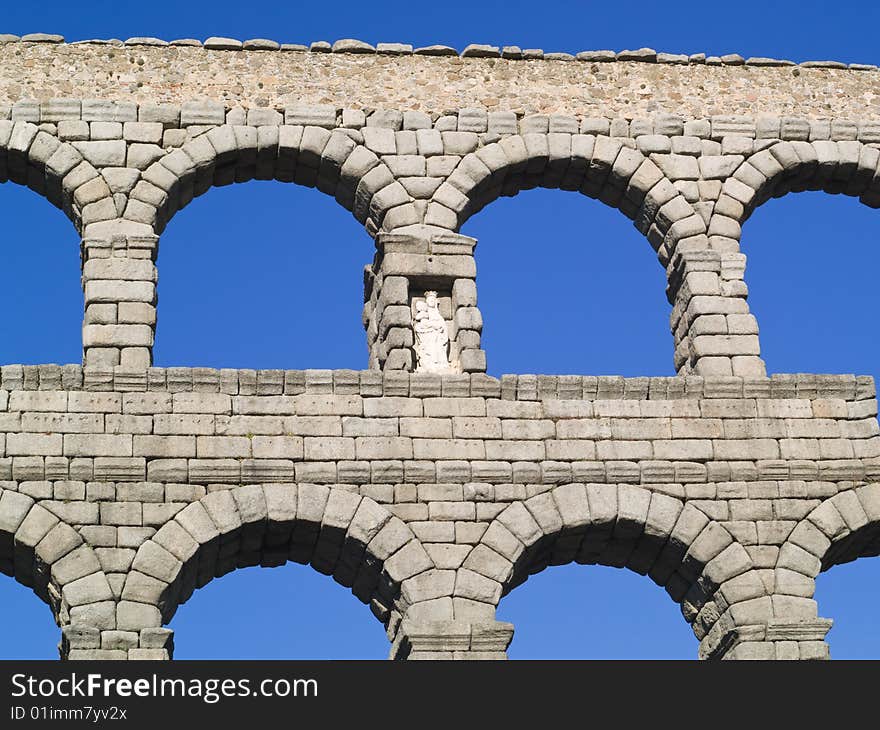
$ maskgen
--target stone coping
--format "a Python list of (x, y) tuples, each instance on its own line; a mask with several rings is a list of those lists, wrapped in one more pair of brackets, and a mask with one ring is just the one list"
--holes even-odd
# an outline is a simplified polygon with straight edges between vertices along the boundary
[[(332, 53), (399, 55), (454, 56), (465, 58), (496, 58), (510, 61), (537, 60), (566, 62), (575, 61), (596, 63), (609, 62), (633, 62), (681, 65), (695, 64), (762, 67), (799, 66), (807, 68), (829, 68), (859, 71), (878, 71), (880, 67), (874, 64), (846, 63), (828, 60), (815, 60), (796, 63), (789, 60), (764, 57), (744, 57), (739, 54), (709, 55), (704, 53), (686, 54), (659, 52), (651, 48), (628, 49), (619, 51), (605, 50), (587, 50), (576, 53), (558, 52), (546, 52), (542, 49), (523, 49), (516, 45), (498, 46), (487, 44), (470, 44), (460, 51), (453, 47), (444, 45), (432, 45), (416, 48), (410, 44), (381, 42), (374, 45), (355, 39), (341, 39), (334, 42), (318, 41), (307, 44), (282, 43), (267, 39), (254, 39), (242, 40), (225, 37), (209, 37), (203, 41), (189, 38), (169, 41), (153, 37), (133, 37), (126, 39), (89, 39), (72, 42), (68, 45), (105, 45), (125, 47), (150, 46), (154, 47), (169, 46), (201, 47), (213, 51), (228, 51)], [(0, 34), (0, 44), (13, 43), (36, 43), (65, 44), (65, 38), (59, 34), (31, 33), (21, 36), (10, 34)]]
[(747, 378), (736, 376), (695, 376), (643, 377), (521, 374), (494, 377), (479, 373), (442, 375), (389, 371), (336, 369), (280, 370), (226, 369), (175, 367), (141, 370), (86, 368), (76, 365), (5, 365), (0, 368), (0, 391), (22, 390), (218, 392), (233, 395), (357, 394), (366, 397), (478, 397), (508, 400), (663, 400), (692, 398), (752, 398), (791, 399), (834, 398), (848, 400), (868, 400), (876, 398), (874, 377), (850, 375), (778, 374), (765, 378)]

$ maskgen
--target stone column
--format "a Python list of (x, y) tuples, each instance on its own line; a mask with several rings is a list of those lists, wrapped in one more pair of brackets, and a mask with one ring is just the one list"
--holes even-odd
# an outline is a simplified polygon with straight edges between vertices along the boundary
[(173, 630), (161, 627), (121, 630), (101, 630), (93, 626), (78, 624), (72, 624), (62, 627), (62, 639), (59, 647), (60, 659), (65, 660), (170, 660), (173, 655)]
[(704, 249), (677, 251), (668, 269), (668, 299), (673, 305), (671, 323), (675, 344), (675, 367), (679, 374), (716, 375), (764, 377), (766, 372), (760, 353), (757, 323), (747, 304), (747, 287), (744, 281), (745, 256), (740, 253)]
[(155, 265), (158, 237), (151, 235), (114, 235), (102, 238), (83, 238), (82, 245), (83, 284), (85, 299), (85, 314), (83, 328), (84, 366), (121, 367), (131, 369), (145, 369), (151, 366), (156, 318), (156, 296), (157, 270)]
[(414, 349), (413, 314), (414, 302), (423, 297), (427, 291), (437, 291), (441, 312), (448, 325), (450, 367), (452, 372), (486, 372), (486, 358), (480, 344), (482, 320), (477, 304), (475, 279), (476, 269), (473, 252), (477, 240), (459, 234), (420, 228), (415, 231), (379, 233), (376, 238), (377, 252), (373, 263), (365, 269), (365, 292), (364, 323), (367, 333), (371, 369), (414, 371), (417, 365)]
[(703, 655), (705, 647), (701, 646), (701, 658), (737, 660), (825, 660), (830, 659), (830, 652), (825, 637), (832, 625), (832, 620), (821, 618), (794, 620), (774, 618), (765, 623), (739, 626), (727, 634), (724, 640), (707, 655)]
[(512, 624), (498, 621), (472, 621), (455, 620), (416, 622), (405, 618), (399, 628), (391, 649), (390, 659), (399, 660), (507, 660), (506, 651), (512, 639), (514, 628)]

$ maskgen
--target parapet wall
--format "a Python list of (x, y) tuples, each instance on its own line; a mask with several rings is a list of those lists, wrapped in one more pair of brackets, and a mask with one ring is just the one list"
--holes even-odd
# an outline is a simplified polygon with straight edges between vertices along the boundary
[(143, 38), (129, 45), (103, 42), (71, 44), (20, 42), (0, 44), (0, 106), (24, 99), (84, 98), (168, 104), (197, 100), (223, 101), (229, 107), (260, 108), (329, 104), (340, 108), (412, 110), (438, 114), (465, 108), (514, 111), (522, 115), (555, 114), (633, 118), (670, 114), (691, 118), (732, 115), (820, 118), (837, 117), (870, 120), (880, 119), (876, 66), (813, 62), (802, 65), (768, 59), (711, 58), (652, 53), (586, 52), (578, 55), (538, 53), (502, 58), (500, 50), (481, 46), (470, 55), (422, 55), (445, 52), (435, 47), (413, 54), (411, 47), (394, 45), (394, 55), (342, 44), (336, 53), (321, 45), (244, 50), (238, 45), (146, 45)]

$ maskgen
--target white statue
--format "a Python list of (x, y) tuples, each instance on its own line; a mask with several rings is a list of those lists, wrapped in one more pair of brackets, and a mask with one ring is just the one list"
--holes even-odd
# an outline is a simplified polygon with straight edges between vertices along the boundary
[(447, 325), (438, 307), (437, 292), (428, 290), (425, 294), (425, 300), (416, 302), (413, 318), (413, 326), (415, 338), (415, 350), (417, 361), (416, 372), (445, 372), (449, 370), (449, 364), (447, 352), (449, 339)]

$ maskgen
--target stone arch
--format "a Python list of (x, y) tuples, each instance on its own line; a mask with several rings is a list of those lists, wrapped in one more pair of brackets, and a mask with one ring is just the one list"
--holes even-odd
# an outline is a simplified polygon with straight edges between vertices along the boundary
[(502, 195), (511, 196), (523, 190), (538, 187), (578, 191), (623, 212), (652, 245), (664, 267), (669, 264), (680, 240), (707, 233), (705, 223), (656, 164), (630, 145), (630, 140), (582, 134), (526, 134), (504, 137), (464, 156), (453, 172), (435, 192), (427, 210), (426, 223), (457, 232), (468, 218)]
[(103, 176), (71, 143), (64, 142), (29, 122), (0, 121), (0, 183), (8, 180), (31, 188), (65, 213), (79, 232), (88, 224), (115, 219), (118, 213), (112, 193)]
[(115, 606), (113, 594), (107, 578), (94, 551), (73, 527), (25, 494), (0, 487), (0, 571), (29, 587), (51, 608), (56, 623), (60, 626), (75, 624), (107, 629), (115, 628)]
[(315, 188), (333, 197), (363, 224), (372, 237), (379, 231), (419, 222), (412, 199), (379, 156), (357, 141), (358, 134), (312, 126), (262, 126), (221, 125), (195, 137), (148, 166), (131, 192), (122, 219), (151, 226), (158, 235), (176, 212), (212, 187), (255, 179), (291, 182)]
[(724, 526), (690, 503), (633, 485), (566, 483), (522, 502), (513, 502), (499, 514), (465, 560), (456, 582), (456, 595), (470, 584), (480, 585), (485, 600), (496, 606), (500, 599), (530, 576), (549, 566), (573, 562), (623, 567), (648, 576), (670, 594), (701, 641), (701, 656), (712, 653), (702, 645), (713, 648), (736, 622), (736, 614), (743, 609), (768, 609), (770, 600), (747, 551)]
[(408, 525), (373, 500), (340, 487), (311, 484), (248, 485), (212, 492), (181, 510), (138, 549), (121, 594), (122, 603), (143, 615), (146, 626), (157, 627), (170, 621), (177, 609), (198, 588), (236, 568), (260, 565), (266, 567), (280, 566), (290, 561), (308, 564), (348, 588), (385, 625), (391, 638), (411, 599), (408, 584), (415, 578), (422, 580), (436, 572), (433, 562)]
[(781, 549), (776, 565), (777, 583), (782, 582), (798, 595), (812, 597), (815, 577), (834, 566), (860, 558), (880, 555), (880, 484), (869, 484), (839, 492), (834, 496), (823, 501), (798, 523)]
[(789, 624), (803, 627), (801, 636), (779, 636), (775, 640), (796, 638), (801, 641), (801, 659), (805, 652), (803, 647), (807, 647), (807, 658), (828, 658), (828, 648), (824, 638), (833, 621), (818, 617), (818, 605), (814, 598), (816, 577), (821, 573), (837, 565), (861, 558), (880, 555), (880, 484), (871, 483), (841, 491), (820, 502), (796, 525), (780, 548), (775, 566), (770, 570), (763, 571), (765, 582), (771, 584), (776, 620), (786, 619)]
[[(736, 322), (727, 321), (727, 332), (734, 337), (713, 339), (678, 336), (683, 345), (681, 356), (698, 364), (694, 369), (699, 372), (729, 374), (723, 359), (713, 355), (732, 355), (733, 366), (729, 369), (735, 374), (762, 374), (765, 365), (760, 359), (759, 324), (749, 311), (747, 303), (746, 257), (740, 253), (742, 227), (755, 210), (770, 199), (781, 197), (791, 192), (820, 191), (857, 197), (869, 207), (880, 207), (880, 149), (855, 141), (783, 141), (765, 140), (762, 149), (743, 159), (722, 185), (720, 195), (712, 207), (708, 227), (708, 244), (722, 256), (720, 267), (732, 281), (720, 289), (727, 302), (716, 311), (734, 315)], [(718, 334), (707, 319), (699, 328)], [(680, 320), (683, 331), (691, 326), (686, 317)], [(696, 267), (706, 269), (705, 264), (700, 262)], [(683, 268), (682, 279), (688, 274)]]
[(792, 192), (821, 191), (858, 197), (861, 202), (873, 208), (880, 208), (880, 149), (855, 141), (818, 140), (813, 142), (799, 141), (782, 141), (776, 142), (743, 160), (731, 177), (724, 182), (721, 194), (714, 208), (709, 227), (709, 236), (723, 238), (737, 247), (741, 237), (741, 227), (758, 207), (772, 198), (778, 198)]

